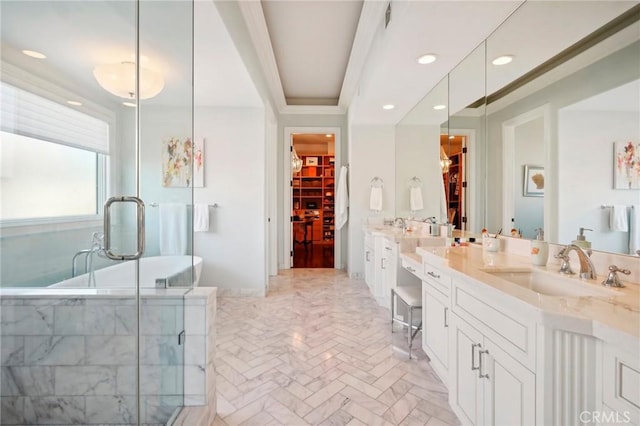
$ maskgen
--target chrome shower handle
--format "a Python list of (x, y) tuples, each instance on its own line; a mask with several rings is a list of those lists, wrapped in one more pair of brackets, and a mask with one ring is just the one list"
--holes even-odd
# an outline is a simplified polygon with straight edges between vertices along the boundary
[[(132, 260), (139, 259), (143, 255), (145, 247), (145, 207), (144, 203), (140, 198), (133, 196), (118, 196), (109, 198), (104, 205), (104, 221), (103, 225), (104, 243), (104, 248), (105, 254), (109, 259), (116, 260)], [(132, 202), (136, 204), (137, 228), (137, 251), (133, 254), (119, 254), (111, 252), (111, 216), (110, 209), (112, 204), (122, 202)]]

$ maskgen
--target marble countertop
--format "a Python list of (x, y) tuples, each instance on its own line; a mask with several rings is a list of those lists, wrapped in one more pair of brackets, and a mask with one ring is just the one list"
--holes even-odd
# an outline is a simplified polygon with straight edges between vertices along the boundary
[(392, 226), (374, 225), (363, 225), (363, 232), (376, 236), (382, 236), (394, 242), (399, 243), (405, 241), (409, 241), (413, 240), (417, 241), (418, 246), (423, 245), (427, 246), (444, 245), (445, 238), (440, 236), (432, 236), (424, 228), (420, 229), (413, 229), (413, 227), (408, 228), (404, 233), (401, 228)]
[[(470, 245), (455, 247), (416, 247), (416, 253), (402, 253), (404, 257), (415, 261), (416, 257), (424, 258), (428, 261), (437, 262), (466, 278), (465, 282), (475, 282), (480, 285), (485, 285), (528, 304), (539, 311), (543, 320), (556, 320), (569, 317), (587, 321), (590, 329), (597, 338), (598, 330), (621, 332), (640, 340), (640, 284), (626, 281), (625, 276), (621, 275), (625, 288), (608, 288), (601, 285), (606, 276), (599, 275), (597, 280), (582, 280), (575, 275), (570, 277), (558, 275), (556, 264), (549, 264), (545, 267), (533, 266), (528, 257), (501, 252), (490, 253), (483, 251), (481, 246)], [(491, 274), (491, 272), (522, 272), (534, 271), (548, 274), (551, 281), (555, 276), (562, 280), (575, 280), (575, 286), (586, 286), (594, 292), (608, 293), (600, 296), (551, 296), (534, 291)], [(558, 282), (559, 287), (564, 283)]]

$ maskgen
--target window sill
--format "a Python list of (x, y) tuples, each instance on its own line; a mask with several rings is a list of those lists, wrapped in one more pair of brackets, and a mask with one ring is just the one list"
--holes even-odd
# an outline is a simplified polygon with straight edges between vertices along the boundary
[(56, 232), (79, 229), (90, 228), (103, 225), (103, 217), (100, 215), (90, 215), (86, 216), (75, 216), (51, 218), (21, 219), (0, 221), (0, 238), (29, 235), (50, 232)]

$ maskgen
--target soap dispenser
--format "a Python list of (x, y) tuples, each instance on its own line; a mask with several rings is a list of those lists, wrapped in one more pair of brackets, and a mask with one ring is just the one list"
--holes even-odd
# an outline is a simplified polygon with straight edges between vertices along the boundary
[(538, 266), (546, 266), (548, 258), (548, 243), (544, 239), (544, 230), (541, 228), (535, 228), (536, 235), (536, 239), (531, 241), (531, 256), (532, 264)]
[(586, 239), (584, 235), (584, 231), (594, 231), (591, 229), (580, 227), (579, 229), (579, 233), (576, 238), (576, 240), (573, 240), (572, 243), (584, 249), (590, 249), (591, 247), (591, 242), (587, 240)]

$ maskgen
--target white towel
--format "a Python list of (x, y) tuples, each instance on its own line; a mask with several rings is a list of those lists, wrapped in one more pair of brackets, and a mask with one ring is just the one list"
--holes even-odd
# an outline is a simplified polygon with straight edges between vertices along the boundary
[(193, 232), (207, 232), (209, 229), (209, 204), (193, 204)]
[(627, 205), (613, 205), (610, 209), (610, 222), (609, 226), (611, 231), (615, 231), (628, 232), (628, 220)]
[(175, 204), (169, 203), (167, 204), (160, 204), (159, 237), (160, 255), (187, 255), (187, 208), (186, 204)]
[(421, 187), (410, 187), (410, 211), (418, 211), (424, 209)]
[(635, 204), (637, 205), (632, 205), (629, 214), (629, 252), (631, 255), (635, 255), (637, 250), (640, 250), (640, 204)]
[(346, 223), (348, 219), (348, 207), (349, 199), (348, 201), (347, 180), (347, 167), (342, 166), (339, 174), (337, 190), (336, 197), (336, 229), (341, 229)]
[(370, 210), (377, 211), (382, 211), (382, 188), (380, 187), (371, 187), (370, 202)]

